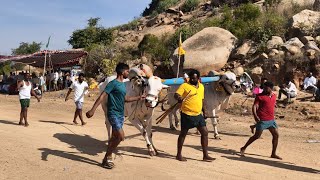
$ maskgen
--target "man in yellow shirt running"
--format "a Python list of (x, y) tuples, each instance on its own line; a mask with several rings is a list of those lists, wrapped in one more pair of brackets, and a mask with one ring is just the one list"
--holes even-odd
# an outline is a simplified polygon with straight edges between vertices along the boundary
[[(196, 127), (201, 135), (201, 143), (203, 151), (203, 161), (211, 161), (215, 159), (208, 155), (208, 131), (206, 127), (206, 121), (205, 123), (206, 113), (204, 105), (203, 107), (204, 93), (204, 87), (199, 81), (200, 75), (199, 71), (195, 70), (191, 70), (188, 74), (189, 78), (189, 82), (184, 83), (180, 86), (176, 92), (174, 97), (178, 100), (179, 103), (182, 103), (181, 108), (181, 131), (178, 140), (178, 149), (176, 159), (180, 161), (187, 161), (181, 154), (182, 148), (184, 141), (189, 129)], [(203, 112), (203, 115), (200, 113)]]

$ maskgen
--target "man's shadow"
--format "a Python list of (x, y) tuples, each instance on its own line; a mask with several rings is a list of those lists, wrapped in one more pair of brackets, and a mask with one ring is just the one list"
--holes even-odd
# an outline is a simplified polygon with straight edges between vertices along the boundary
[(4, 124), (15, 125), (19, 125), (17, 121), (16, 124), (14, 121), (4, 120), (0, 120), (0, 124)]
[[(279, 168), (295, 171), (305, 172), (312, 173), (320, 173), (320, 170), (315, 169), (301, 166), (294, 165), (294, 164), (282, 161), (277, 161), (261, 159), (245, 156), (247, 157), (239, 157), (239, 152), (231, 149), (227, 149), (215, 147), (208, 147), (208, 150), (212, 152), (217, 152), (222, 154), (231, 155), (233, 156), (220, 156), (232, 160), (247, 162), (253, 163), (266, 165)], [(185, 145), (201, 151), (202, 151), (202, 147), (201, 146), (187, 145)], [(266, 156), (259, 155), (253, 154), (247, 154), (257, 156), (269, 158)], [(238, 155), (236, 156), (233, 155)]]
[(295, 171), (311, 173), (318, 174), (320, 174), (320, 170), (315, 169), (301, 166), (296, 165), (280, 161), (276, 161), (261, 159), (256, 158), (252, 157), (243, 157), (225, 156), (221, 156), (228, 159), (237, 161), (248, 162), (257, 164), (261, 164), (273, 167)]
[(90, 155), (97, 155), (100, 153), (105, 152), (107, 148), (106, 143), (107, 142), (103, 141), (90, 137), (92, 136), (86, 135), (67, 134), (65, 133), (57, 133), (52, 136), (58, 139), (62, 142), (64, 142), (70, 145), (70, 148), (73, 148), (78, 150), (79, 152)]
[(51, 155), (64, 158), (73, 160), (86, 163), (93, 165), (99, 165), (100, 163), (96, 161), (92, 160), (88, 158), (77, 155), (76, 154), (78, 153), (73, 152), (69, 152), (57, 150), (54, 150), (46, 148), (39, 148), (38, 150), (42, 151), (41, 154), (41, 159), (44, 161), (48, 161), (48, 156)]

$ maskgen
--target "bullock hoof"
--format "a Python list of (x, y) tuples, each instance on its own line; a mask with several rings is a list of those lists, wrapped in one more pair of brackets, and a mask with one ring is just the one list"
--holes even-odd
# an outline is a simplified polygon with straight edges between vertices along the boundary
[(148, 153), (151, 157), (155, 155), (155, 153), (151, 146), (152, 145), (147, 145), (148, 151)]
[(159, 155), (158, 150), (154, 148), (154, 155), (157, 156)]
[(177, 129), (172, 125), (170, 125), (170, 129), (175, 131)]
[(175, 124), (176, 128), (179, 128), (180, 123), (178, 122), (180, 121), (176, 121)]
[(221, 137), (219, 135), (215, 135), (214, 138), (217, 140), (221, 140)]

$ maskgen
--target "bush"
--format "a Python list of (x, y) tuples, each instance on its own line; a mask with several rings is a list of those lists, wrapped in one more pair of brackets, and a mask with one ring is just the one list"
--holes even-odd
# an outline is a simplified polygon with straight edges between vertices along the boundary
[(147, 7), (142, 14), (142, 16), (150, 16), (148, 15), (154, 16), (158, 14), (163, 12), (169, 8), (179, 3), (179, 0), (152, 0), (151, 4), (150, 2), (148, 9)]
[(138, 44), (139, 52), (143, 55), (150, 55), (153, 62), (154, 61), (167, 61), (169, 58), (171, 54), (171, 52), (166, 46), (165, 41), (165, 37), (164, 37), (160, 39), (154, 35), (148, 34), (146, 35), (145, 35), (142, 41)]
[(181, 8), (182, 11), (185, 12), (189, 12), (195, 10), (198, 6), (200, 2), (198, 1), (200, 0), (186, 0), (182, 7)]
[(118, 29), (122, 31), (133, 30), (137, 30), (139, 25), (139, 21), (138, 19), (134, 19), (134, 20), (126, 24), (124, 24), (120, 26), (116, 27), (116, 29)]

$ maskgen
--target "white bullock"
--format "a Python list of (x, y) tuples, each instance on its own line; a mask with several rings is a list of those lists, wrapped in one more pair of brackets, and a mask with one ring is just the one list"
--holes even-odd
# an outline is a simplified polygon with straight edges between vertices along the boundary
[[(140, 131), (146, 142), (148, 150), (150, 156), (157, 155), (157, 150), (154, 145), (152, 139), (152, 116), (154, 109), (158, 103), (159, 99), (158, 95), (163, 88), (168, 88), (168, 86), (162, 84), (161, 79), (155, 76), (152, 76), (148, 78), (141, 77), (140, 68), (131, 68), (129, 72), (129, 81), (128, 79), (125, 81), (127, 96), (138, 96), (145, 92), (147, 99), (134, 102), (126, 103), (125, 106), (125, 115), (136, 128)], [(107, 117), (107, 108), (106, 103), (102, 103), (102, 108), (105, 114), (105, 123), (107, 128), (108, 134), (108, 140), (110, 140), (111, 134), (111, 126)], [(112, 76), (107, 78), (104, 82), (99, 84), (99, 88), (101, 92), (105, 89), (106, 85), (111, 81), (116, 78), (116, 76)], [(107, 102), (107, 98), (106, 100), (103, 102)]]
[[(205, 90), (205, 95), (204, 104), (206, 108), (208, 118), (210, 118), (213, 126), (214, 128), (214, 136), (216, 139), (220, 139), (217, 126), (218, 122), (216, 117), (216, 113), (218, 113), (218, 111), (226, 109), (228, 105), (230, 97), (233, 92), (236, 88), (239, 88), (239, 82), (236, 81), (236, 76), (234, 73), (230, 72), (226, 72), (226, 73), (220, 76), (220, 80), (216, 82), (213, 82), (204, 84)], [(175, 130), (175, 128), (172, 121), (174, 115), (175, 121), (175, 126), (178, 127), (179, 125), (179, 120), (177, 114), (178, 110), (179, 112), (180, 107), (176, 107), (169, 115), (170, 128)], [(174, 96), (175, 91), (177, 90), (179, 86), (175, 85), (176, 86), (170, 86), (170, 88), (168, 94), (168, 104), (172, 106), (173, 105), (177, 102)]]

